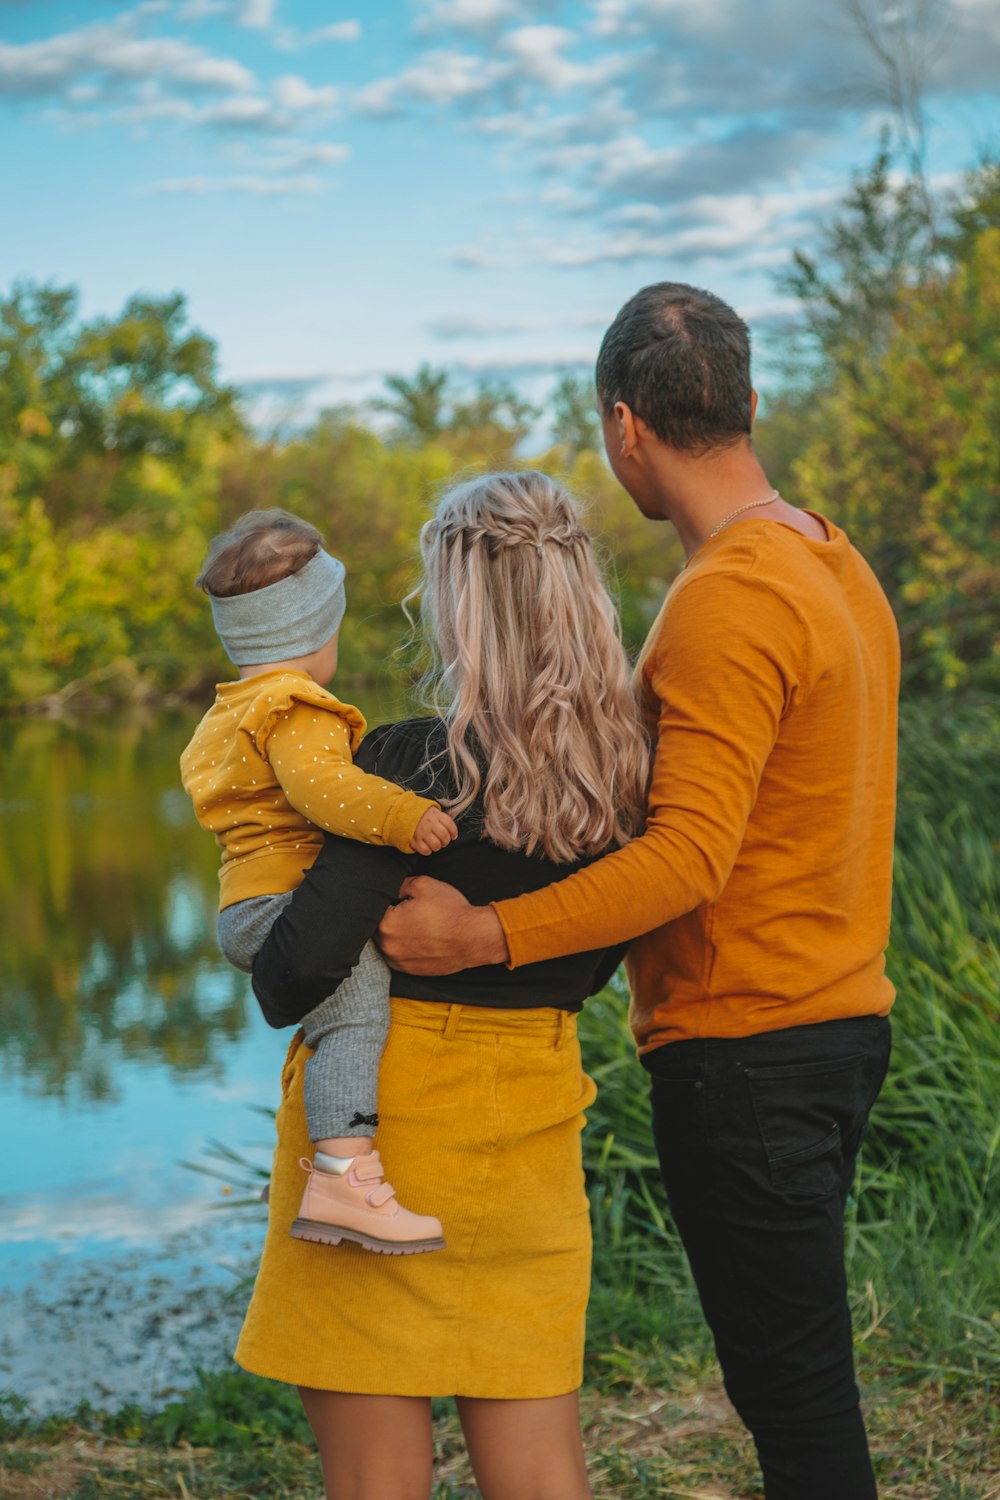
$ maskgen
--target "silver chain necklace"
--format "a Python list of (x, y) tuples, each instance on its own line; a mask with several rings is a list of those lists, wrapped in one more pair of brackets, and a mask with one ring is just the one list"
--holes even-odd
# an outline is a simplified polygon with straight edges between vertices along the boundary
[(778, 492), (775, 488), (768, 496), (742, 505), (724, 516), (707, 535), (706, 541), (713, 539), (723, 528), (739, 515), (751, 509), (767, 505), (781, 498)]

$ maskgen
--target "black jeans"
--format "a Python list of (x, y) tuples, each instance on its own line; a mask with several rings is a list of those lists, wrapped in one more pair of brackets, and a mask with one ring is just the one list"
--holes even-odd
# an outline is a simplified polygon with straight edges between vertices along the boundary
[(671, 1211), (689, 1257), (708, 1324), (712, 1330), (729, 1397), (754, 1437), (768, 1500), (874, 1500), (876, 1489), (855, 1383), (844, 1258), (843, 1215), (868, 1117), (886, 1074), (892, 1041), (888, 1020), (871, 1016), (813, 1024), (740, 1039), (698, 1039), (664, 1045), (642, 1058), (651, 1078), (655, 1140)]

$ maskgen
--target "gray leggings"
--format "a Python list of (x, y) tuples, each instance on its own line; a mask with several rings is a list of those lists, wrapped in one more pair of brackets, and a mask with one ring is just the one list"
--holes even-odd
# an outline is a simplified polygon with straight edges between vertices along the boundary
[[(378, 1122), (377, 1109), (378, 1070), (389, 1024), (389, 971), (373, 943), (368, 943), (351, 975), (302, 1021), (307, 1045), (315, 1050), (305, 1069), (305, 1110), (311, 1140), (373, 1135)], [(275, 920), (291, 899), (291, 893), (255, 897), (225, 908), (218, 917), (218, 940), (224, 956), (236, 967), (250, 973), (253, 961)]]

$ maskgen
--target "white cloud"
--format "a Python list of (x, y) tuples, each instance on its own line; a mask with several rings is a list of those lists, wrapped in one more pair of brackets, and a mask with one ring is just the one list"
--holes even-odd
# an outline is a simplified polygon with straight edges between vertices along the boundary
[(531, 25), (513, 29), (503, 39), (503, 49), (513, 56), (518, 78), (560, 91), (601, 81), (607, 75), (607, 62), (590, 65), (574, 64), (561, 54), (577, 40), (574, 33), (565, 28), (551, 25)]
[(839, 198), (840, 188), (818, 187), (779, 190), (755, 194), (735, 192), (696, 196), (665, 212), (647, 204), (629, 205), (631, 210), (653, 208), (653, 214), (621, 222), (610, 230), (577, 228), (573, 233), (508, 245), (503, 253), (468, 245), (452, 252), (452, 263), (470, 269), (547, 265), (571, 270), (647, 262), (676, 267), (703, 262), (737, 259), (742, 267), (769, 267), (787, 261), (791, 245), (807, 242), (815, 231), (818, 216)]
[(512, 337), (530, 333), (541, 334), (564, 332), (568, 328), (593, 330), (604, 328), (607, 319), (589, 313), (583, 314), (566, 314), (553, 321), (552, 317), (502, 321), (469, 314), (457, 314), (442, 316), (424, 326), (427, 332), (438, 340), (458, 342), (462, 341)]
[(439, 318), (426, 326), (428, 331), (433, 337), (445, 341), (473, 340), (494, 337), (507, 337), (521, 334), (531, 329), (534, 325), (522, 322), (504, 322), (463, 315), (452, 315)]
[(150, 10), (141, 6), (106, 23), (95, 23), (39, 41), (17, 45), (0, 43), (0, 97), (60, 97), (81, 83), (99, 84), (106, 89), (152, 80), (168, 83), (180, 89), (228, 91), (248, 90), (254, 83), (254, 75), (235, 59), (218, 57), (177, 37), (143, 37), (141, 27)]
[(774, 298), (767, 302), (748, 305), (741, 305), (736, 308), (739, 314), (755, 333), (764, 328), (780, 326), (786, 324), (797, 315), (801, 313), (801, 305), (796, 298)]
[[(570, 8), (508, 0), (438, 0), (421, 5), (417, 33), (463, 32), (461, 44), (426, 49), (394, 76), (377, 78), (354, 96), (360, 111), (388, 117), (435, 106), (497, 144), (497, 164), (534, 175), (533, 205), (576, 225), (590, 221), (591, 238), (541, 243), (538, 253), (558, 264), (594, 264), (676, 254), (687, 259), (738, 254), (774, 259), (778, 246), (742, 244), (739, 228), (715, 220), (704, 206), (710, 197), (730, 198), (750, 225), (747, 195), (781, 191), (824, 159), (871, 105), (873, 63), (839, 9), (814, 15), (785, 0), (702, 0), (588, 0), (584, 15), (569, 22)], [(953, 71), (984, 72), (988, 63), (961, 61), (973, 36), (996, 76), (1000, 61), (988, 35), (1000, 33), (997, 0), (952, 0), (966, 39), (952, 38), (935, 63), (939, 79), (946, 78), (944, 52)], [(537, 224), (512, 225), (505, 247), (462, 245), (450, 253), (452, 263), (472, 270), (531, 259), (527, 247)], [(867, 101), (862, 101), (857, 79), (869, 77)], [(681, 223), (680, 212), (699, 203)]]
[(602, 37), (615, 36), (621, 32), (628, 9), (628, 0), (596, 0), (593, 9), (593, 19), (589, 28), (596, 35)]
[(608, 215), (609, 221), (623, 224), (646, 225), (657, 223), (661, 220), (663, 212), (662, 207), (648, 202), (625, 204), (611, 211)]
[(554, 208), (569, 216), (589, 215), (595, 212), (598, 206), (592, 194), (582, 192), (578, 189), (561, 183), (556, 184), (543, 190), (539, 196), (540, 201), (547, 206)]
[(272, 36), (273, 44), (281, 51), (294, 52), (326, 43), (352, 43), (359, 40), (362, 34), (362, 25), (358, 19), (346, 19), (307, 31), (302, 31), (294, 27), (284, 26), (277, 29)]
[(504, 264), (504, 260), (495, 253), (475, 246), (466, 246), (453, 249), (449, 255), (449, 259), (454, 266), (463, 269), (479, 270), (496, 268)]
[(273, 95), (279, 106), (292, 111), (305, 111), (328, 110), (336, 104), (338, 97), (338, 90), (332, 86), (314, 87), (298, 75), (289, 74), (279, 77), (273, 84)]
[(239, 23), (243, 26), (254, 29), (266, 29), (272, 25), (276, 6), (274, 0), (240, 0), (239, 15)]
[(352, 149), (347, 145), (339, 143), (317, 143), (283, 141), (275, 143), (270, 160), (260, 164), (293, 174), (308, 166), (327, 166), (340, 164), (349, 158)]
[(473, 32), (488, 32), (524, 14), (525, 6), (516, 0), (437, 0), (426, 13), (419, 18), (416, 24), (417, 31), (428, 31), (448, 28)]
[[(67, 107), (54, 114), (60, 124), (71, 129), (108, 123), (138, 126), (158, 121), (184, 121), (218, 132), (284, 133), (306, 116), (317, 118), (330, 113), (338, 101), (338, 90), (332, 85), (315, 86), (296, 74), (284, 74), (274, 81), (271, 99), (258, 92), (254, 75), (235, 59), (216, 57), (177, 38), (143, 37), (137, 32), (137, 19), (150, 9), (144, 6), (106, 26), (94, 26), (21, 48), (0, 46), (0, 95), (7, 92), (62, 95)], [(197, 109), (191, 99), (199, 92), (223, 96)]]
[[(545, 24), (516, 27), (497, 38), (487, 53), (469, 50), (443, 49), (428, 50), (399, 74), (375, 80), (358, 91), (355, 99), (362, 112), (385, 115), (399, 114), (407, 104), (457, 105), (478, 110), (477, 128), (517, 134), (525, 133), (524, 120), (533, 107), (530, 90), (538, 90), (542, 96), (606, 84), (621, 67), (621, 59), (610, 55), (588, 64), (577, 63), (564, 55), (577, 39), (569, 29)], [(594, 109), (619, 108), (616, 101), (593, 100)]]
[(325, 191), (325, 185), (319, 178), (309, 175), (297, 175), (286, 177), (272, 177), (259, 174), (244, 174), (221, 177), (200, 176), (162, 180), (152, 184), (150, 190), (158, 195), (201, 196), (233, 193), (267, 197), (300, 194), (314, 195)]
[(362, 113), (386, 118), (399, 114), (401, 110), (397, 99), (399, 90), (397, 80), (387, 77), (372, 82), (358, 90), (354, 97), (355, 104)]
[(394, 78), (379, 79), (361, 89), (356, 96), (357, 105), (366, 113), (385, 115), (398, 112), (402, 100), (443, 105), (462, 103), (484, 96), (498, 75), (497, 66), (475, 54), (443, 50), (426, 53), (415, 63)]
[(361, 22), (356, 19), (347, 19), (317, 29), (309, 34), (309, 40), (316, 42), (328, 41), (339, 42), (352, 42), (360, 39), (362, 32)]
[(292, 123), (290, 116), (282, 114), (276, 110), (271, 102), (261, 97), (235, 97), (199, 111), (197, 123), (218, 130), (278, 131), (290, 128)]
[(595, 141), (605, 143), (636, 123), (637, 113), (623, 106), (618, 89), (611, 89), (606, 94), (594, 94), (590, 103), (585, 109), (556, 110), (546, 103), (507, 112), (479, 116), (471, 123), (478, 133), (507, 137), (517, 144), (525, 143), (541, 148), (570, 143), (576, 146)]
[(195, 107), (189, 101), (155, 94), (141, 99), (136, 103), (124, 106), (113, 112), (113, 118), (127, 125), (139, 126), (158, 121), (187, 121), (196, 116)]
[(253, 74), (241, 64), (234, 60), (209, 57), (195, 57), (174, 74), (177, 82), (208, 89), (239, 90), (251, 87), (254, 81)]
[(227, 12), (230, 8), (230, 4), (225, 0), (184, 0), (178, 11), (179, 18), (183, 21), (197, 22), (214, 15)]
[(642, 136), (621, 137), (605, 145), (557, 150), (546, 158), (549, 167), (575, 169), (612, 204), (617, 200), (639, 200), (669, 205), (710, 190), (719, 191), (780, 179), (814, 157), (826, 142), (816, 131), (750, 123), (736, 128), (723, 138), (653, 148)]

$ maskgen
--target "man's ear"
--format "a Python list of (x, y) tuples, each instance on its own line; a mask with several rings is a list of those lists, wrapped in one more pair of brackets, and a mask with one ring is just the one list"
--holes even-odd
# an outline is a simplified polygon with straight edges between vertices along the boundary
[(637, 419), (628, 405), (623, 402), (616, 402), (613, 411), (619, 439), (619, 452), (622, 457), (627, 457), (631, 455), (638, 443), (639, 439), (637, 424), (642, 419)]
[(751, 424), (755, 420), (758, 406), (758, 394), (756, 390), (752, 388), (751, 392), (750, 411)]

